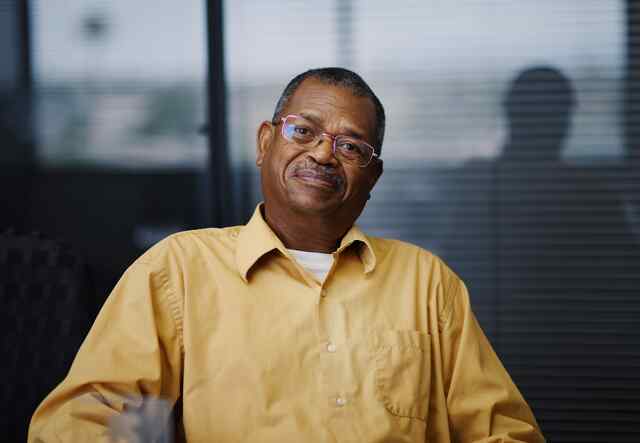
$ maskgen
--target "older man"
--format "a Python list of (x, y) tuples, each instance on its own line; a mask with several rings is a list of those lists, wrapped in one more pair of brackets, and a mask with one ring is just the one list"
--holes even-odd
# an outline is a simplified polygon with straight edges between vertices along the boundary
[(271, 121), (262, 122), (257, 133), (257, 164), (261, 171), (264, 200), (247, 225), (220, 229), (207, 229), (178, 233), (155, 245), (127, 270), (107, 301), (80, 350), (67, 378), (44, 400), (32, 419), (29, 440), (36, 441), (108, 440), (107, 423), (127, 410), (143, 410), (146, 398), (164, 398), (171, 405), (177, 404), (181, 431), (188, 442), (450, 442), (544, 441), (533, 415), (493, 351), (473, 315), (464, 283), (439, 259), (421, 248), (401, 242), (367, 236), (354, 225), (383, 169), (380, 157), (385, 121), (383, 106), (365, 82), (355, 73), (336, 67), (308, 71), (294, 78), (285, 89)]

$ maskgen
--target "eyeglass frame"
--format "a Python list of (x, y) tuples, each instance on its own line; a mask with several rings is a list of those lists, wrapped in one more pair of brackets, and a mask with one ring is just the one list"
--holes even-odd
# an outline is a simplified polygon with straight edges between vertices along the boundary
[[(370, 165), (372, 160), (381, 161), (374, 147), (365, 141), (356, 137), (349, 136), (342, 134), (335, 135), (322, 130), (316, 137), (316, 140), (325, 137), (329, 138), (332, 143), (332, 154), (337, 160), (336, 151), (336, 139), (339, 137), (348, 137), (359, 141), (363, 143), (371, 149), (372, 155), (370, 159), (363, 165), (357, 164), (358, 167), (364, 168)], [(288, 114), (286, 117), (280, 117), (280, 121), (272, 121), (272, 124), (277, 125), (282, 123), (281, 135), (286, 140), (301, 146), (300, 144), (286, 136), (284, 130), (286, 120), (291, 117), (301, 118), (306, 120), (310, 120), (298, 114)]]

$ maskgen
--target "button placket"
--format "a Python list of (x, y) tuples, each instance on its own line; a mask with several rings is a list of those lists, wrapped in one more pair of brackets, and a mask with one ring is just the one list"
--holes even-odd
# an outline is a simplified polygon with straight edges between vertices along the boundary
[(324, 340), (320, 343), (321, 363), (326, 374), (325, 383), (328, 404), (335, 414), (342, 416), (349, 407), (350, 400), (346, 394), (352, 390), (348, 378), (349, 370), (344, 370), (348, 365), (348, 360), (345, 353), (348, 347), (344, 339), (346, 332), (344, 313), (341, 304), (325, 299), (325, 302), (318, 305), (319, 313), (319, 326), (324, 335)]

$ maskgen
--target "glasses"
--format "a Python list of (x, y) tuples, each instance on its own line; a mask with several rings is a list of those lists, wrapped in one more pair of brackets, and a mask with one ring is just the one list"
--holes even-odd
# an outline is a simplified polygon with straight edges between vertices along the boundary
[(360, 139), (343, 135), (333, 135), (325, 132), (317, 125), (305, 118), (295, 114), (292, 114), (282, 117), (280, 122), (274, 122), (274, 124), (282, 123), (282, 136), (287, 140), (295, 143), (304, 148), (309, 150), (315, 148), (321, 141), (323, 137), (329, 138), (332, 142), (332, 153), (339, 161), (358, 165), (360, 167), (365, 167), (370, 163), (372, 159), (378, 160), (378, 155), (372, 146)]

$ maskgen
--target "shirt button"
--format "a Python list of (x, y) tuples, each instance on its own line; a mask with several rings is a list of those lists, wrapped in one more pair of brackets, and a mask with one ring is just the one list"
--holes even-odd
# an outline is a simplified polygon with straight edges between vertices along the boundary
[(335, 344), (331, 342), (329, 342), (326, 347), (327, 351), (331, 353), (335, 353), (337, 349), (337, 348)]
[(341, 407), (347, 404), (346, 399), (345, 399), (342, 397), (337, 397), (336, 400), (336, 404)]

